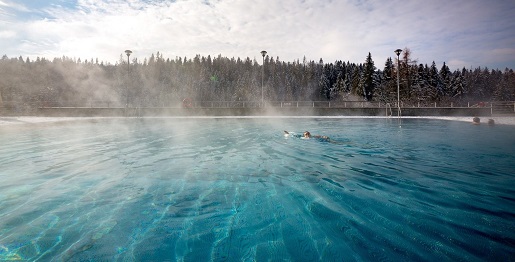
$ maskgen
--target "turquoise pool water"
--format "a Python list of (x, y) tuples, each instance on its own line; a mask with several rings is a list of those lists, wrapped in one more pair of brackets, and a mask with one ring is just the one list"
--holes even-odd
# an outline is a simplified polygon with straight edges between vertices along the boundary
[[(354, 261), (425, 261), (510, 261), (515, 257), (515, 126), (491, 126), (441, 120), (399, 119), (300, 119), (106, 119), (0, 128), (0, 260), (143, 261), (278, 261)], [(331, 136), (331, 142), (283, 137), (283, 130), (303, 132)]]

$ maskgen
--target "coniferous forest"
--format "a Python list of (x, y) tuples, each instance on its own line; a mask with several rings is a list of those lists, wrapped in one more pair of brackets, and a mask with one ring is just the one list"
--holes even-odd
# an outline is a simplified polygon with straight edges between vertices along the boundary
[[(65, 57), (48, 60), (44, 58), (31, 59), (2, 57), (0, 61), (0, 102), (14, 107), (67, 106), (106, 106), (175, 107), (186, 98), (196, 101), (261, 101), (263, 83), (263, 96), (265, 101), (376, 101), (395, 104), (397, 100), (397, 58), (389, 58), (382, 64), (375, 64), (370, 53), (364, 56), (363, 63), (358, 64), (340, 61), (331, 62), (298, 60), (289, 63), (266, 55), (263, 60), (233, 58), (204, 56), (167, 58), (158, 52), (142, 60), (130, 57), (130, 63), (125, 55), (121, 53), (119, 61), (114, 64), (101, 62), (97, 59), (84, 60)], [(458, 106), (465, 103), (484, 101), (515, 101), (515, 74), (512, 69), (494, 70), (484, 67), (451, 71), (447, 65), (424, 64), (412, 59), (410, 50), (406, 48), (402, 53), (399, 63), (400, 98), (404, 106), (453, 103)]]

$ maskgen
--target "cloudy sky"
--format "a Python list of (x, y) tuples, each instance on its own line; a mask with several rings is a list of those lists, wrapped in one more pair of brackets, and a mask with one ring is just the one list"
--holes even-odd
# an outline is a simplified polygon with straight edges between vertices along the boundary
[(339, 60), (362, 63), (370, 52), (377, 68), (383, 68), (387, 57), (395, 57), (394, 49), (408, 47), (411, 51), (414, 59), (429, 66), (434, 60), (439, 68), (444, 61), (452, 69), (484, 67), (503, 69), (507, 67), (515, 69), (515, 1), (509, 0), (237, 0), (0, 0), (0, 53), (9, 57), (43, 57), (50, 59), (63, 56), (85, 59), (97, 58), (102, 61), (116, 63), (125, 49), (131, 49), (140, 61), (158, 51), (166, 58), (202, 56), (247, 57), (261, 61), (260, 50), (267, 50), (269, 55), (282, 61), (309, 60), (332, 62)]

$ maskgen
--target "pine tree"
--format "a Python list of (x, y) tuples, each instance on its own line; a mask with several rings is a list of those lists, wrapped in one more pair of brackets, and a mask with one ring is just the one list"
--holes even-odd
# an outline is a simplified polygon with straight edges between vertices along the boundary
[(430, 99), (433, 101), (437, 101), (441, 99), (444, 93), (443, 88), (443, 84), (437, 69), (435, 62), (433, 61), (429, 71), (428, 81), (430, 89)]
[(431, 94), (431, 88), (429, 82), (429, 71), (427, 65), (420, 64), (415, 75), (416, 76), (412, 86), (412, 98), (419, 106), (421, 102), (423, 106), (425, 101), (426, 102), (430, 100)]
[(463, 76), (461, 71), (460, 70), (456, 70), (453, 74), (453, 76), (451, 80), (450, 88), (451, 96), (454, 101), (461, 101), (465, 95), (466, 94), (464, 84)]
[(386, 103), (394, 101), (396, 97), (396, 78), (394, 70), (394, 64), (390, 56), (386, 61), (383, 71), (377, 76), (377, 80), (379, 84), (376, 86), (376, 90), (375, 94), (377, 97), (377, 101), (385, 102)]
[(346, 93), (346, 97), (351, 91), (351, 85), (352, 79), (351, 81), (352, 76), (351, 75), (351, 71), (348, 70), (351, 70), (350, 66), (347, 66), (346, 68), (346, 72), (344, 82), (344, 92)]
[(494, 99), (498, 101), (511, 101), (515, 100), (515, 74), (513, 70), (511, 69), (507, 69), (507, 67), (502, 75), (501, 81), (495, 86), (495, 90), (493, 96)]
[(444, 62), (442, 67), (439, 72), (440, 78), (442, 82), (443, 88), (443, 94), (445, 97), (449, 97), (451, 93), (450, 84), (451, 86), (451, 73), (449, 68), (446, 64), (445, 62)]
[(417, 67), (417, 59), (412, 59), (412, 53), (410, 49), (406, 47), (402, 53), (402, 57), (400, 63), (400, 68), (398, 69), (400, 74), (400, 92), (401, 100), (406, 101), (411, 100), (412, 89), (412, 85), (414, 81), (416, 81), (417, 75), (416, 77)]
[(360, 81), (362, 73), (362, 65), (360, 64), (352, 67), (351, 74), (351, 84), (350, 82), (351, 90), (351, 94), (361, 97), (363, 97), (363, 93), (362, 92), (363, 90), (364, 89), (360, 88)]
[(363, 98), (368, 101), (371, 101), (373, 97), (373, 94), (376, 84), (374, 80), (375, 68), (371, 55), (370, 51), (365, 62), (361, 76), (360, 84), (361, 86)]
[(330, 99), (330, 83), (329, 79), (325, 73), (323, 73), (320, 78), (319, 82), (319, 86), (320, 94), (323, 98), (328, 99)]
[(333, 86), (331, 90), (331, 98), (332, 100), (336, 100), (339, 98), (343, 98), (345, 94), (345, 80), (343, 76), (344, 74), (343, 72), (339, 72), (336, 81), (333, 85)]
[[(49, 101), (57, 105), (84, 106), (88, 101), (107, 100), (120, 101), (119, 107), (124, 105), (127, 97), (131, 98), (131, 103), (147, 106), (174, 106), (186, 96), (194, 100), (212, 101), (227, 100), (235, 101), (248, 100), (258, 101), (261, 97), (262, 66), (254, 59), (227, 58), (220, 55), (215, 58), (198, 55), (191, 59), (184, 57), (164, 58), (162, 53), (158, 52), (148, 57), (139, 59), (131, 55), (130, 74), (128, 74), (127, 57), (122, 53), (119, 60), (114, 64), (100, 62), (96, 59), (85, 60), (63, 56), (49, 60), (43, 57), (36, 57), (33, 62), (27, 57), (8, 58), (5, 54), (0, 60), (0, 95), (4, 104), (9, 100), (21, 104), (37, 105)], [(366, 100), (389, 102), (397, 99), (397, 74), (395, 62), (391, 58), (387, 59), (384, 69), (375, 71), (370, 52), (364, 64), (352, 64), (348, 62), (337, 61), (326, 64), (322, 61), (283, 62), (278, 59), (266, 57), (264, 71), (264, 95), (267, 100), (291, 99), (295, 100), (344, 99), (350, 94), (356, 94)], [(451, 73), (446, 63), (438, 71), (434, 62), (430, 65), (414, 65), (409, 50), (405, 50), (401, 62), (400, 71), (401, 100), (423, 103), (444, 100), (459, 103), (486, 101), (491, 99), (500, 100), (515, 100), (515, 77), (512, 69), (502, 70), (483, 68), (457, 70)]]

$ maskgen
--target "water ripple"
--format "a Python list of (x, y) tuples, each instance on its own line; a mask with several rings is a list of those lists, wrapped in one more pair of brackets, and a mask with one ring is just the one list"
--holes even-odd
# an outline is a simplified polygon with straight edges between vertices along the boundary
[[(0, 130), (0, 256), (0, 260), (149, 260), (160, 261), (293, 260), (308, 261), (359, 260), (386, 261), (466, 260), (510, 261), (515, 254), (514, 202), (515, 169), (513, 128), (498, 126), (491, 128), (439, 121), (403, 120), (402, 128), (388, 120), (330, 119), (257, 120), (206, 119), (197, 121), (160, 119), (120, 119), (41, 126), (20, 131)], [(331, 137), (331, 142), (286, 138), (280, 133), (284, 130), (307, 130)], [(469, 138), (482, 137), (471, 143)]]

